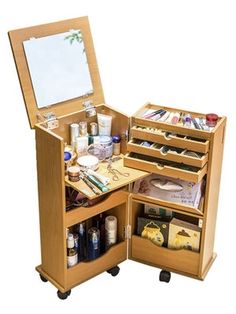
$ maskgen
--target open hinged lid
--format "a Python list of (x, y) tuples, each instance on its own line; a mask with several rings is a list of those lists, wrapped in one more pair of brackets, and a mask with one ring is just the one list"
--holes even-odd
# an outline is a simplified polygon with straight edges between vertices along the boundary
[(86, 102), (91, 101), (95, 106), (104, 102), (104, 97), (100, 78), (91, 34), (87, 16), (74, 19), (10, 31), (9, 36), (15, 61), (31, 129), (38, 121), (38, 116), (43, 116), (49, 112), (53, 112), (57, 118), (58, 117), (72, 113), (81, 110)]

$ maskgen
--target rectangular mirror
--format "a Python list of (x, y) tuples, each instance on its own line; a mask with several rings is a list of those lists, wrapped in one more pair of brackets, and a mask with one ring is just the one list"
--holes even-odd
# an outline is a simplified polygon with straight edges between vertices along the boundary
[(68, 100), (83, 96), (88, 95), (93, 93), (93, 87), (88, 65), (85, 49), (81, 32), (80, 30), (71, 30), (71, 31), (54, 35), (38, 38), (34, 38), (24, 41), (23, 44), (36, 100), (37, 106), (38, 108), (42, 108)]

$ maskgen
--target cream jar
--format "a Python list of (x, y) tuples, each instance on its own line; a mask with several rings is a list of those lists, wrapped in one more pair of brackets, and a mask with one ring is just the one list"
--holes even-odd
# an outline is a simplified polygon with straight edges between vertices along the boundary
[(72, 166), (68, 168), (68, 177), (70, 181), (75, 182), (79, 181), (80, 179), (80, 168), (77, 166)]

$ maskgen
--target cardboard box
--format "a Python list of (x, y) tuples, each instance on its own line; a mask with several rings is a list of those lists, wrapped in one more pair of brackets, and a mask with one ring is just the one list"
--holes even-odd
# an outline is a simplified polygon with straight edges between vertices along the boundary
[(167, 247), (168, 242), (169, 224), (170, 220), (166, 219), (164, 219), (161, 217), (155, 216), (157, 217), (150, 218), (142, 217), (138, 217), (138, 221), (137, 234), (141, 236), (142, 237), (149, 239), (155, 244), (159, 246), (163, 246)]
[(174, 213), (170, 210), (168, 210), (160, 206), (156, 206), (152, 205), (152, 206), (145, 204), (144, 209), (144, 214), (147, 215), (152, 215), (161, 216), (163, 218), (168, 218), (168, 219), (172, 218), (173, 214)]
[(155, 174), (149, 176), (137, 181), (134, 183), (133, 192), (160, 199), (166, 201), (174, 202), (195, 207), (198, 208), (203, 192), (204, 184), (204, 180), (200, 181), (199, 183), (195, 183), (173, 178), (162, 176)]
[(175, 218), (173, 218), (169, 226), (168, 248), (173, 249), (186, 249), (191, 250), (197, 252), (199, 252), (200, 244), (201, 230), (198, 226)]

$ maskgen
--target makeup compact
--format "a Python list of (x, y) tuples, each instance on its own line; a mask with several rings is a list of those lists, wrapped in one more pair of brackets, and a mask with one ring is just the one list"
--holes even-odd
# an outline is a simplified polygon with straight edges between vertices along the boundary
[(99, 165), (99, 161), (97, 157), (90, 155), (84, 155), (86, 156), (82, 156), (77, 159), (77, 163), (81, 169), (81, 170), (85, 170), (89, 169), (94, 170), (94, 171), (98, 169)]

